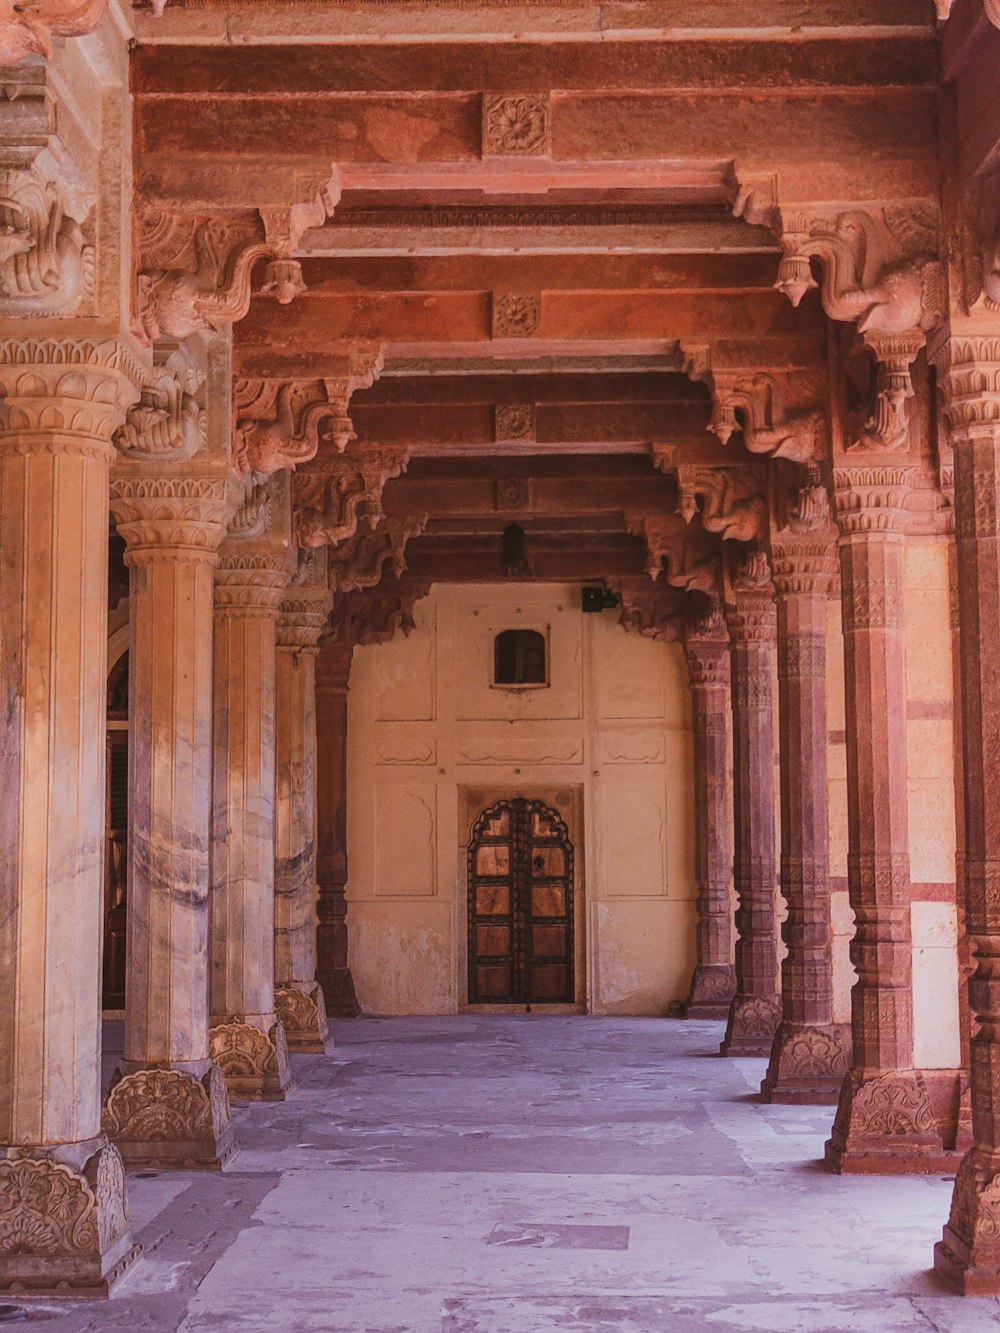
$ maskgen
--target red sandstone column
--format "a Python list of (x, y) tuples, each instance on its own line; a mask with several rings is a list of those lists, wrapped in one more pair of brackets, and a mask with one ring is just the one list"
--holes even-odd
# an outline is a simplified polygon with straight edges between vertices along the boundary
[(292, 1083), (284, 1031), (276, 1016), (274, 995), (275, 630), (280, 601), (288, 578), (288, 553), (255, 551), (252, 544), (231, 540), (223, 544), (215, 578), (215, 748), (211, 903), (210, 1050), (226, 1077), (230, 1097), (241, 1100), (281, 1100)]
[(317, 871), (319, 886), (317, 941), (317, 976), (326, 998), (327, 1010), (331, 1017), (353, 1018), (361, 1014), (349, 965), (346, 888), (347, 876), (347, 695), (353, 645), (329, 638), (321, 644), (317, 665), (317, 834), (318, 842)]
[(888, 464), (835, 471), (835, 495), (840, 546), (846, 697), (849, 843), (848, 868), (850, 902), (857, 922), (850, 953), (858, 974), (852, 994), (853, 1062), (842, 1089), (832, 1134), (826, 1149), (827, 1161), (838, 1171), (879, 1172), (922, 1172), (938, 1168), (942, 1146), (920, 1072), (914, 1070), (904, 642), (903, 633), (903, 545), (904, 507), (916, 469)]
[(158, 475), (148, 465), (123, 463), (116, 472), (111, 505), (126, 545), (130, 572), (129, 896), (127, 996), (124, 1057), (105, 1111), (105, 1127), (130, 1166), (220, 1167), (233, 1150), (233, 1130), (224, 1078), (210, 1057), (208, 1031), (209, 893), (213, 745), (212, 740), (213, 570), (236, 493), (224, 476)]
[(764, 1101), (790, 1103), (835, 1103), (849, 1063), (848, 1035), (834, 1027), (827, 773), (826, 627), (828, 598), (836, 587), (836, 536), (824, 504), (826, 524), (811, 537), (783, 534), (772, 539), (771, 551), (777, 606), (781, 815), (780, 889), (788, 910), (782, 933), (788, 951), (782, 965), (782, 1016), (761, 1090)]
[(275, 951), (275, 1003), (291, 1050), (325, 1053), (329, 1037), (323, 989), (316, 980), (316, 758), (317, 744), (315, 672), (318, 640), (329, 613), (331, 600), (326, 583), (326, 551), (300, 551), (297, 575), (285, 592), (278, 618), (276, 664)]
[(737, 986), (732, 958), (732, 913), (730, 891), (732, 869), (727, 798), (727, 719), (729, 711), (729, 648), (720, 616), (719, 633), (712, 637), (707, 626), (698, 628), (687, 636), (685, 647), (691, 682), (694, 750), (694, 822), (698, 920), (696, 936), (697, 960), (685, 1009), (686, 1018), (726, 1018)]
[(112, 338), (65, 339), (0, 340), (0, 794), (0, 1290), (53, 1295), (105, 1295), (135, 1257), (121, 1154), (101, 1133), (101, 1036), (100, 958), (102, 937), (108, 500), (112, 437), (135, 397), (139, 370), (125, 346)]
[(730, 637), (733, 722), (734, 818), (734, 882), (739, 904), (736, 916), (736, 990), (720, 1052), (733, 1056), (768, 1056), (781, 1013), (777, 991), (776, 884), (773, 742), (773, 676), (776, 641), (773, 592), (767, 560), (762, 552), (751, 553), (728, 591), (726, 613)]
[(968, 987), (975, 1031), (970, 1041), (973, 1145), (964, 1158), (956, 1179), (950, 1217), (935, 1253), (936, 1271), (966, 1294), (1000, 1294), (1000, 792), (997, 787), (1000, 756), (1000, 675), (996, 669), (1000, 629), (1000, 325), (988, 337), (974, 330), (958, 335), (953, 327), (949, 347), (950, 371), (945, 380), (947, 410), (955, 453), (955, 512), (957, 535), (964, 760), (965, 867), (966, 924), (976, 968)]

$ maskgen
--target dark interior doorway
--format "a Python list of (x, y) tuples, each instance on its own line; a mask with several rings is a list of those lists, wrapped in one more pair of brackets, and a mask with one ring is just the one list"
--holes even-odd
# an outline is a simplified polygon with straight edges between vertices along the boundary
[(573, 848), (566, 825), (557, 812), (542, 802), (521, 797), (497, 802), (482, 812), (476, 822), (469, 847), (469, 1003), (573, 1003), (574, 996)]

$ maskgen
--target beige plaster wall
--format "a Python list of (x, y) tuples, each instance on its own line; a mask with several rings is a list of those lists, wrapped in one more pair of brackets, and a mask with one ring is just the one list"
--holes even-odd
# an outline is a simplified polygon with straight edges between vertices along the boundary
[[(416, 608), (417, 627), (409, 637), (355, 651), (349, 699), (349, 906), (351, 962), (361, 1004), (370, 1013), (440, 1013), (458, 1010), (466, 1000), (466, 921), (465, 850), (472, 821), (483, 807), (503, 795), (539, 796), (556, 804), (572, 829), (577, 861), (577, 1001), (595, 1013), (660, 1014), (685, 995), (694, 963), (695, 888), (693, 875), (690, 698), (682, 649), (623, 632), (615, 612), (583, 615), (577, 586), (440, 586)], [(490, 688), (494, 634), (511, 627), (537, 628), (549, 636), (551, 669), (548, 688), (516, 691)]]

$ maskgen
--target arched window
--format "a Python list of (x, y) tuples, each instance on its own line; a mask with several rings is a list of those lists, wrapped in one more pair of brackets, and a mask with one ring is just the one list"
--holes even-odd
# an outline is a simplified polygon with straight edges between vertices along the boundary
[(531, 629), (511, 629), (503, 631), (496, 636), (494, 644), (494, 684), (498, 686), (543, 686), (548, 684), (546, 638), (541, 632)]

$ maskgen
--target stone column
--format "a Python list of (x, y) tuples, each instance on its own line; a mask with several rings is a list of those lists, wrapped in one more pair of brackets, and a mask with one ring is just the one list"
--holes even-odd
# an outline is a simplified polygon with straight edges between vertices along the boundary
[(156, 475), (148, 465), (121, 465), (112, 487), (112, 509), (127, 547), (130, 582), (129, 922), (124, 1058), (105, 1110), (105, 1127), (130, 1166), (220, 1168), (233, 1150), (234, 1140), (224, 1077), (210, 1058), (208, 1036), (209, 889), (212, 777), (213, 569), (236, 494), (226, 476)]
[(118, 339), (25, 339), (0, 342), (0, 681), (3, 702), (0, 746), (0, 1292), (105, 1295), (138, 1254), (132, 1238), (121, 1155), (102, 1133), (100, 1064), (107, 619), (108, 495), (112, 437), (137, 393), (140, 369)]
[(298, 574), (285, 593), (278, 620), (276, 670), (275, 962), (275, 1002), (291, 1050), (325, 1053), (329, 1037), (323, 989), (316, 980), (316, 904), (318, 894), (316, 872), (316, 662), (318, 640), (329, 614), (332, 599), (326, 585), (326, 550), (300, 551)]
[(845, 653), (849, 848), (848, 861), (849, 896), (857, 927), (850, 954), (858, 975), (852, 994), (853, 1062), (843, 1085), (832, 1133), (826, 1147), (827, 1161), (838, 1171), (897, 1172), (933, 1170), (943, 1148), (920, 1073), (914, 1069), (903, 603), (903, 550), (906, 501), (917, 472), (912, 466), (888, 465), (839, 469), (834, 473), (837, 520), (840, 533), (841, 588)]
[(214, 733), (213, 830), (211, 869), (210, 1051), (225, 1075), (230, 1097), (239, 1100), (282, 1100), (291, 1084), (286, 1038), (275, 1012), (274, 991), (275, 626), (288, 574), (287, 552), (258, 552), (240, 540), (224, 542), (215, 574)]
[(836, 1102), (849, 1064), (848, 1035), (834, 1026), (827, 767), (828, 732), (826, 686), (827, 602), (836, 587), (837, 564), (836, 532), (829, 520), (825, 491), (821, 491), (824, 524), (811, 538), (783, 533), (772, 538), (771, 553), (777, 606), (781, 817), (780, 889), (788, 910), (781, 934), (788, 950), (782, 964), (782, 1016), (761, 1090), (764, 1102), (803, 1103)]
[(353, 644), (342, 639), (326, 639), (320, 647), (316, 676), (318, 744), (317, 757), (317, 868), (319, 887), (317, 941), (317, 976), (326, 998), (327, 1010), (331, 1017), (353, 1018), (361, 1014), (348, 961), (348, 939), (346, 891), (347, 873), (347, 695)]
[(734, 881), (737, 898), (736, 988), (720, 1052), (733, 1056), (768, 1056), (781, 1013), (777, 991), (776, 878), (773, 740), (773, 679), (776, 639), (773, 588), (765, 555), (758, 551), (749, 555), (740, 574), (734, 579), (727, 598), (726, 615), (730, 635), (734, 789)]
[(692, 632), (684, 642), (691, 683), (694, 751), (694, 823), (698, 921), (696, 936), (697, 960), (684, 1013), (687, 1018), (726, 1019), (737, 987), (732, 957), (731, 850), (728, 805), (727, 721), (729, 712), (729, 648), (723, 623), (715, 637)]
[(955, 516), (957, 533), (965, 831), (965, 915), (975, 968), (968, 988), (975, 1032), (970, 1041), (973, 1145), (962, 1160), (956, 1180), (950, 1216), (934, 1258), (937, 1273), (966, 1294), (1000, 1294), (1000, 798), (997, 775), (1000, 752), (1000, 676), (996, 670), (997, 640), (1000, 629), (1000, 325), (989, 335), (953, 330), (947, 350), (951, 369), (943, 381), (955, 455)]

